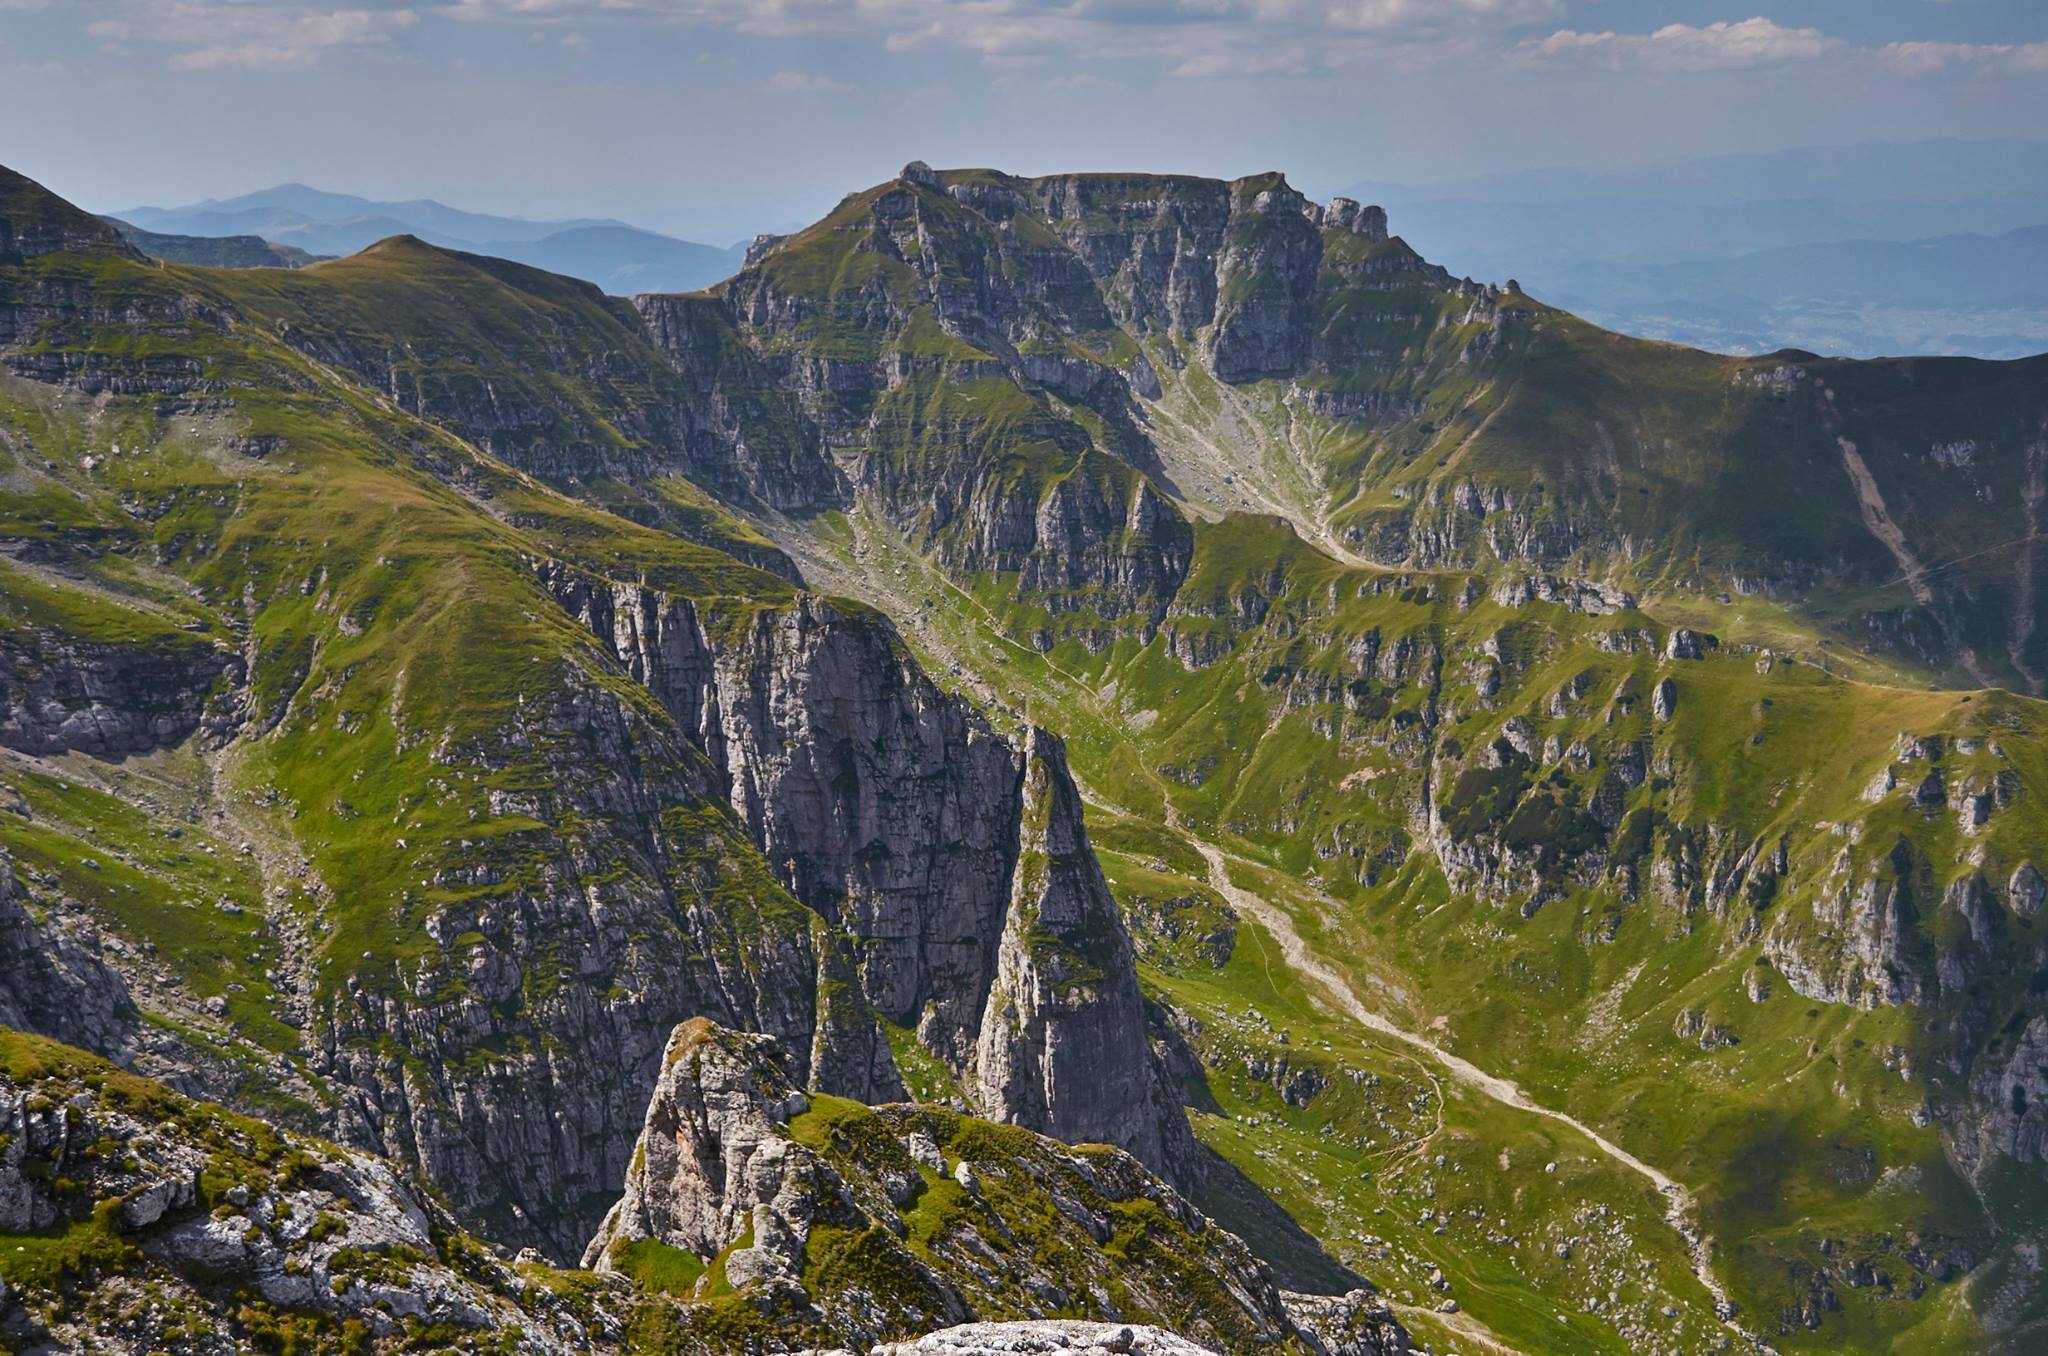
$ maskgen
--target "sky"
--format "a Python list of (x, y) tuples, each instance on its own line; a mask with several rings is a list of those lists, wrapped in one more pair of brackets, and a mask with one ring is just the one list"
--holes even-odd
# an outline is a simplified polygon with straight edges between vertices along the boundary
[(1886, 139), (2038, 137), (2048, 124), (2048, 4), (2041, 0), (685, 0), (342, 0), (341, 5), (254, 0), (0, 0), (0, 161), (99, 212), (224, 197), (292, 180), (377, 198), (433, 197), (465, 208), (533, 217), (607, 216), (717, 244), (815, 219), (845, 193), (890, 177), (907, 159), (1035, 173), (1112, 169), (1238, 175), (1277, 168), (1319, 198), (1362, 180), (1416, 183), (1545, 166), (1614, 167), (1712, 154)]

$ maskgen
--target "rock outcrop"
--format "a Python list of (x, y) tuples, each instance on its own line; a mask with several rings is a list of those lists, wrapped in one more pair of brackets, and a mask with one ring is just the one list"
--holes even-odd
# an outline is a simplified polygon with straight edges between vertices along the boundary
[(2048, 1016), (2037, 1015), (2012, 1032), (2005, 1053), (1982, 1056), (1970, 1080), (1974, 1106), (1951, 1128), (1951, 1138), (1964, 1162), (1976, 1169), (1987, 1166), (2002, 1154), (2024, 1163), (2048, 1163)]
[[(585, 1265), (630, 1275), (653, 1246), (687, 1253), (791, 1331), (827, 1334), (831, 1342), (860, 1347), (993, 1313), (1046, 1317), (1079, 1314), (1106, 1323), (1156, 1323), (1171, 1314), (1177, 1330), (1209, 1350), (1243, 1353), (1290, 1350), (1377, 1356), (1407, 1350), (1400, 1326), (1368, 1295), (1354, 1297), (1349, 1346), (1324, 1347), (1290, 1316), (1289, 1302), (1238, 1238), (1215, 1225), (1132, 1157), (1108, 1146), (1069, 1148), (1045, 1137), (931, 1107), (867, 1106), (802, 1092), (776, 1042), (697, 1020), (676, 1029), (621, 1198), (587, 1248)], [(681, 1326), (700, 1321), (715, 1293), (703, 1283), (682, 1296)]]
[[(908, 1340), (883, 1343), (873, 1348), (867, 1356), (1210, 1356), (1209, 1349), (1154, 1326), (1047, 1320), (964, 1324)], [(848, 1353), (812, 1352), (798, 1356), (852, 1356)]]
[(1189, 1161), (1192, 1140), (1148, 1039), (1130, 937), (1087, 839), (1081, 801), (1057, 736), (1034, 729), (1026, 748), (1019, 850), (996, 973), (978, 1040), (970, 1093), (974, 1105), (990, 1118), (1021, 1123), (1070, 1142), (1109, 1142), (1162, 1171), (1172, 1171)]
[[(1067, 1319), (970, 1323), (909, 1339), (878, 1344), (867, 1356), (1212, 1356), (1212, 1349), (1150, 1325), (1099, 1323)], [(1384, 1326), (1369, 1337), (1363, 1336), (1349, 1345), (1320, 1345), (1306, 1333), (1308, 1349), (1329, 1356), (1386, 1356), (1407, 1349), (1405, 1342), (1394, 1344), (1394, 1331)], [(846, 1351), (811, 1351), (796, 1356), (854, 1356)]]
[(620, 1245), (646, 1238), (705, 1257), (717, 1256), (743, 1237), (753, 1242), (725, 1258), (726, 1278), (738, 1287), (765, 1281), (800, 1286), (804, 1246), (819, 1211), (836, 1203), (838, 1187), (816, 1156), (784, 1134), (789, 1118), (807, 1110), (811, 1102), (791, 1078), (783, 1052), (773, 1038), (726, 1030), (700, 1018), (678, 1027), (666, 1051), (623, 1194), (584, 1253), (585, 1267), (615, 1267)]
[(240, 714), (232, 709), (242, 677), (242, 659), (197, 637), (175, 633), (153, 645), (111, 643), (75, 636), (53, 628), (34, 632), (10, 630), (0, 638), (0, 745), (39, 755), (75, 750), (101, 757), (116, 757), (179, 744), (209, 719), (215, 729), (233, 728)]
[(91, 932), (33, 914), (18, 881), (12, 856), (0, 848), (0, 1026), (35, 1032), (75, 1046), (107, 1052), (125, 1045), (138, 1013), (122, 977), (102, 956)]
[(184, 1098), (73, 1049), (15, 1033), (0, 1032), (7, 1072), (0, 1073), (0, 1230), (14, 1236), (64, 1236), (71, 1251), (36, 1270), (22, 1245), (11, 1249), (10, 1285), (0, 1280), (0, 1340), (12, 1349), (83, 1350), (133, 1356), (176, 1348), (214, 1356), (269, 1347), (286, 1331), (382, 1353), (407, 1348), (418, 1331), (437, 1328), (452, 1340), (511, 1332), (514, 1351), (557, 1356), (603, 1348), (613, 1322), (598, 1307), (577, 1312), (545, 1288), (533, 1287), (460, 1230), (444, 1210), (388, 1163), (362, 1153), (280, 1133), (259, 1122)]
[(1810, 998), (1865, 1007), (1923, 1002), (1933, 995), (1935, 967), (1931, 949), (1922, 931), (1915, 898), (1916, 860), (1910, 845), (1903, 839), (1860, 879), (1853, 879), (1843, 863), (1832, 882), (1813, 902), (1810, 925), (1801, 928), (1789, 914), (1765, 938), (1766, 952), (1794, 990)]

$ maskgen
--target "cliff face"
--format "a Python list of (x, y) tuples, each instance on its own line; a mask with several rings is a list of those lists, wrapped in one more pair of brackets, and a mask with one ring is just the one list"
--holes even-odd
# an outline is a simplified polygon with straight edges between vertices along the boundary
[(1322, 234), (1310, 216), (1307, 200), (1275, 175), (1270, 184), (1259, 182), (1233, 184), (1233, 217), (1217, 259), (1218, 309), (1208, 359), (1217, 378), (1230, 383), (1296, 375), (1311, 357), (1317, 312), (1319, 271), (1323, 250)]
[(544, 749), (548, 775), (505, 807), (542, 824), (574, 826), (511, 857), (471, 848), (440, 869), (450, 897), (411, 922), (420, 940), (391, 967), (349, 966), (319, 1015), (320, 1065), (339, 1093), (336, 1129), (343, 1138), (418, 1164), (457, 1201), (484, 1214), (496, 1234), (568, 1255), (604, 1206), (608, 1181), (622, 1170), (669, 1027), (695, 1012), (776, 1035), (807, 1057), (820, 1036), (860, 1043), (870, 1057), (822, 1066), (863, 1093), (870, 1075), (893, 1087), (886, 1051), (874, 1056), (871, 1016), (857, 1022), (819, 1002), (840, 943), (818, 917), (784, 892), (717, 799), (712, 770), (668, 720), (620, 697), (599, 672), (569, 679), (546, 703), (529, 706), (518, 736)]
[(940, 693), (878, 617), (808, 596), (785, 614), (759, 615), (721, 654), (715, 670), (728, 797), (790, 890), (860, 940), (865, 993), (878, 1012), (900, 1025), (917, 1026), (925, 1040), (957, 1062), (964, 1035), (977, 1025), (1009, 865), (1017, 850), (1017, 755), (966, 702)]
[(100, 642), (88, 638), (16, 630), (0, 637), (0, 744), (35, 755), (74, 750), (100, 757), (116, 757), (180, 744), (206, 721), (217, 733), (240, 723), (233, 705), (243, 676), (240, 659), (194, 638), (176, 634), (150, 648)]
[[(852, 940), (861, 991), (875, 1014), (908, 1028), (967, 1082), (982, 1113), (1066, 1140), (1114, 1143), (1161, 1171), (1186, 1168), (1192, 1142), (1147, 1038), (1131, 943), (1087, 839), (1081, 802), (1056, 736), (1033, 730), (1021, 759), (964, 701), (941, 694), (873, 615), (806, 595), (789, 607), (706, 624), (687, 600), (557, 572), (549, 586), (664, 703), (705, 752), (724, 794), (784, 887)], [(794, 1068), (813, 1087), (873, 1101), (901, 1095), (892, 1065), (869, 1077), (870, 1060), (838, 1058)]]
[[(1082, 175), (1032, 179), (1020, 189), (1055, 233), (1087, 266), (1117, 323), (1167, 340), (1172, 361), (1201, 361), (1219, 379), (1232, 384), (1303, 374), (1318, 357), (1326, 230), (1375, 246), (1388, 241), (1385, 212), (1339, 198), (1326, 207), (1310, 202), (1274, 173), (1228, 182), (1170, 176)], [(987, 196), (956, 185), (953, 192), (983, 211)], [(1334, 268), (1347, 271), (1341, 251), (1327, 254)]]
[[(899, 1025), (918, 1027), (920, 1038), (959, 1068), (977, 1030), (1017, 840), (1018, 793), (1015, 754), (965, 702), (939, 693), (882, 620), (865, 610), (804, 594), (793, 606), (717, 620), (715, 640), (689, 600), (605, 581), (556, 573), (549, 587), (667, 707), (708, 759), (714, 793), (730, 804), (784, 887), (860, 944), (860, 986), (875, 1011)], [(863, 1089), (849, 1084), (827, 1089), (859, 1096)]]
[(1215, 263), (1232, 210), (1232, 187), (1215, 180), (1142, 176), (1073, 175), (1032, 180), (1028, 190), (1033, 203), (1055, 231), (1089, 268), (1118, 322), (1137, 328), (1155, 328), (1186, 342), (1214, 321), (1218, 284)]

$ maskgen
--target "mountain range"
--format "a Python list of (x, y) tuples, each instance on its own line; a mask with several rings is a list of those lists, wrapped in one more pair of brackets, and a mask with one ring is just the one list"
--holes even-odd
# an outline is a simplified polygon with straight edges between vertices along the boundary
[(1718, 355), (1606, 331), (1516, 285), (1470, 282), (1420, 254), (1376, 205), (1307, 199), (1280, 176), (1018, 175), (911, 164), (702, 290), (633, 295), (406, 235), (293, 271), (165, 264), (26, 178), (0, 180), (0, 1120), (0, 1330), (11, 1344), (149, 1351), (414, 1349), (643, 1352), (1121, 1350), (1264, 1352), (2035, 1351), (2048, 1327), (2048, 950), (2041, 941), (2048, 718), (2040, 518), (2048, 469), (2048, 360)]
[(738, 268), (745, 246), (722, 249), (660, 235), (608, 219), (542, 221), (462, 211), (432, 200), (380, 201), (290, 184), (229, 199), (209, 199), (180, 208), (139, 207), (111, 214), (123, 222), (155, 234), (197, 237), (253, 236), (316, 256), (348, 256), (392, 235), (409, 234), (443, 247), (511, 259), (592, 282), (612, 293), (694, 290), (727, 276)]

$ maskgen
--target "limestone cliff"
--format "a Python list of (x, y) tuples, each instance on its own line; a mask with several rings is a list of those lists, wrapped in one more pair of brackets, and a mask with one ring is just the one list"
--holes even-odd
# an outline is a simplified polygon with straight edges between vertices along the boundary
[(74, 750), (102, 757), (116, 757), (179, 744), (207, 722), (216, 732), (237, 725), (239, 713), (232, 709), (244, 667), (239, 657), (194, 637), (174, 632), (148, 647), (49, 632), (9, 630), (0, 643), (0, 745), (42, 755)]
[[(1087, 840), (1082, 805), (1057, 737), (1034, 730), (1021, 759), (963, 700), (941, 694), (877, 617), (844, 604), (804, 595), (789, 609), (753, 611), (741, 624), (707, 625), (688, 601), (559, 570), (549, 572), (550, 588), (674, 714), (710, 760), (721, 790), (786, 889), (857, 942), (859, 985), (873, 1011), (916, 1034), (968, 1084), (982, 1113), (1067, 1140), (1115, 1143), (1161, 1171), (1185, 1167), (1189, 1142), (1184, 1118), (1146, 1038), (1132, 947)], [(874, 1101), (901, 1094), (892, 1063), (867, 1077), (868, 1058), (839, 1058), (794, 1069), (810, 1086)]]
[(1193, 1143), (1149, 1041), (1130, 937), (1088, 842), (1081, 800), (1057, 737), (1034, 728), (1026, 747), (1020, 844), (996, 972), (977, 1044), (970, 1092), (979, 1110), (992, 1118), (1025, 1124), (1066, 1141), (1111, 1143), (1164, 1172), (1186, 1167)]

